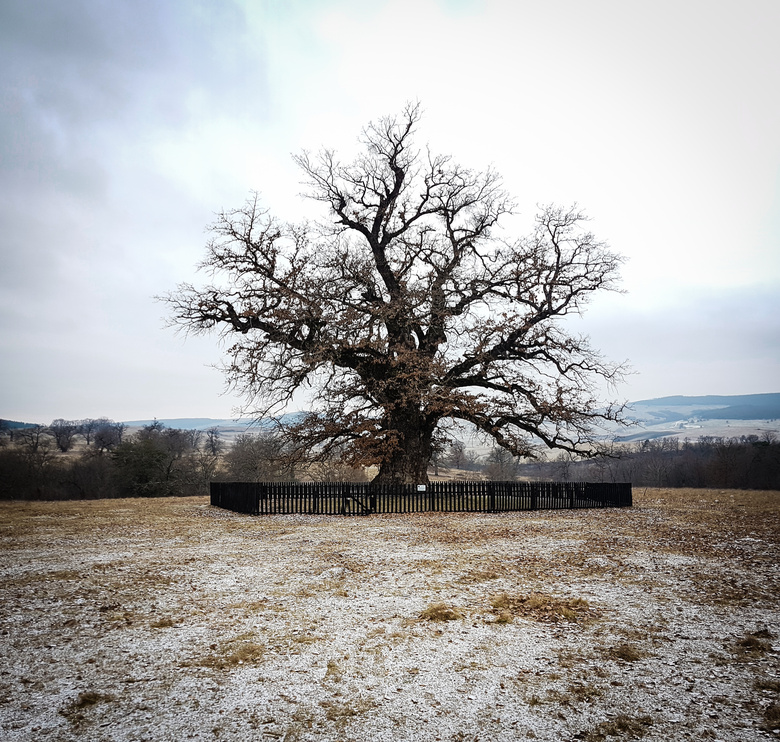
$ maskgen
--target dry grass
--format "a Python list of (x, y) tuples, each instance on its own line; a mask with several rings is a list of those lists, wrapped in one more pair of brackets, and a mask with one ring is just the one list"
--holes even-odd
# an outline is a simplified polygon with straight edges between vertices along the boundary
[(624, 643), (605, 649), (604, 654), (607, 658), (624, 662), (635, 662), (646, 656), (646, 653), (632, 645)]
[(449, 606), (440, 602), (431, 605), (425, 609), (418, 615), (421, 620), (436, 622), (442, 622), (458, 620), (464, 618), (463, 612), (458, 608)]
[(77, 698), (62, 706), (58, 711), (59, 714), (67, 719), (72, 726), (77, 727), (84, 726), (89, 720), (86, 711), (92, 707), (100, 703), (114, 701), (114, 695), (92, 691), (84, 691), (79, 693)]
[(0, 738), (18, 742), (46, 739), (177, 740), (190, 738), (315, 740), (520, 739), (557, 740), (672, 739), (683, 729), (688, 738), (744, 742), (759, 731), (779, 728), (780, 528), (778, 493), (636, 489), (634, 509), (493, 514), (418, 514), (349, 519), (315, 516), (246, 517), (211, 509), (203, 498), (0, 504)]
[(366, 698), (360, 698), (343, 701), (325, 700), (318, 704), (325, 709), (327, 719), (333, 721), (339, 721), (362, 714), (375, 708), (376, 704), (372, 699)]
[(505, 593), (490, 598), (491, 610), (497, 616), (495, 623), (509, 623), (513, 617), (520, 617), (543, 622), (557, 622), (561, 621), (576, 622), (586, 618), (594, 618), (599, 614), (582, 598), (566, 599), (538, 593), (510, 597)]
[(214, 643), (210, 645), (208, 653), (193, 661), (183, 665), (186, 666), (197, 666), (216, 669), (222, 671), (234, 669), (242, 665), (257, 664), (261, 662), (265, 653), (265, 647), (246, 636), (241, 636), (219, 643)]
[(584, 742), (603, 742), (609, 737), (618, 737), (624, 739), (638, 739), (644, 737), (654, 720), (649, 716), (634, 717), (626, 715), (618, 715), (614, 719), (601, 723), (583, 737)]
[(577, 682), (569, 685), (567, 690), (574, 703), (592, 703), (604, 694), (604, 689), (600, 686), (593, 683)]
[(780, 727), (780, 703), (776, 702), (772, 702), (765, 710), (763, 716), (763, 723), (760, 725), (763, 730), (773, 732)]
[(169, 617), (164, 617), (154, 621), (150, 624), (151, 628), (168, 628), (172, 627), (176, 625), (176, 621)]
[(768, 652), (772, 651), (772, 646), (769, 640), (773, 638), (773, 635), (765, 629), (750, 633), (748, 633), (736, 641), (732, 646), (732, 650), (738, 659), (748, 660), (755, 659), (764, 655)]
[(777, 517), (780, 493), (775, 491), (749, 490), (716, 490), (653, 488), (643, 488), (634, 490), (634, 506), (644, 509), (663, 510), (665, 523), (661, 527), (661, 536), (667, 536), (673, 544), (685, 550), (706, 548), (712, 540), (709, 536), (714, 532), (722, 531), (725, 524), (736, 539), (751, 536), (772, 537), (776, 542), (780, 536), (780, 522)]
[(458, 582), (464, 584), (472, 584), (499, 579), (506, 573), (506, 569), (498, 565), (494, 566), (490, 566), (473, 568), (459, 577)]

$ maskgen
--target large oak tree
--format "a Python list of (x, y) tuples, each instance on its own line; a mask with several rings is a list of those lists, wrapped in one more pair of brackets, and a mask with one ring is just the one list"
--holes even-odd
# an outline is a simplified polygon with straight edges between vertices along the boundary
[(214, 281), (204, 286), (183, 285), (167, 296), (174, 323), (194, 332), (217, 328), (232, 339), (225, 368), (229, 382), (247, 397), (253, 415), (266, 418), (284, 410), (301, 387), (312, 389), (312, 411), (285, 431), (291, 441), (325, 455), (337, 450), (353, 464), (378, 464), (380, 482), (423, 483), (442, 423), (448, 420), (465, 421), (517, 456), (535, 456), (540, 447), (588, 453), (598, 424), (620, 418), (620, 406), (598, 404), (595, 391), (599, 381), (617, 382), (622, 367), (604, 361), (584, 337), (568, 331), (561, 319), (580, 312), (595, 291), (614, 289), (621, 258), (584, 228), (584, 216), (575, 208), (543, 207), (529, 236), (512, 240), (499, 235), (499, 222), (515, 208), (493, 169), (477, 172), (413, 144), (420, 108), (409, 104), (399, 116), (383, 118), (363, 130), (361, 155), (344, 165), (330, 149), (294, 157), (305, 176), (309, 197), (321, 203), (327, 215), (322, 223), (286, 223), (276, 219), (253, 197), (241, 208), (218, 215), (203, 265)]

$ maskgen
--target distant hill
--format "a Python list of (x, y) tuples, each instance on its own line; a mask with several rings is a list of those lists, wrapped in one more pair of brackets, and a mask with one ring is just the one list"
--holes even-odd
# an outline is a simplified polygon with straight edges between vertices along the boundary
[[(736, 395), (670, 396), (636, 401), (629, 404), (629, 416), (640, 422), (644, 423), (643, 427), (693, 420), (732, 421), (759, 420), (780, 420), (780, 393), (763, 393), (765, 394)], [(197, 418), (157, 418), (159, 422), (170, 428), (190, 430), (206, 430), (214, 427), (239, 433), (245, 430), (261, 430), (271, 423), (258, 422), (250, 418), (233, 419)], [(0, 419), (0, 426), (7, 430), (34, 427), (33, 423), (22, 422)], [(141, 427), (154, 423), (153, 419), (123, 421), (128, 427)], [(303, 413), (295, 412), (281, 417), (288, 422)], [(666, 434), (660, 431), (658, 435)]]
[[(216, 427), (221, 429), (252, 428), (260, 429), (270, 427), (271, 421), (257, 421), (251, 418), (233, 419), (191, 418), (171, 418), (167, 419), (157, 418), (156, 421), (166, 427), (187, 430), (205, 430)], [(142, 427), (154, 423), (156, 419), (144, 419), (146, 420), (121, 421), (129, 427)], [(282, 421), (290, 422), (301, 414), (297, 412), (281, 416)]]
[(780, 393), (721, 396), (717, 395), (697, 396), (672, 396), (633, 402), (629, 405), (638, 419), (670, 422), (694, 418), (702, 420), (763, 420), (780, 418)]
[[(213, 427), (237, 427), (241, 426), (250, 427), (255, 422), (250, 419), (241, 419), (237, 420), (227, 419), (199, 418), (168, 418), (170, 419), (157, 418), (156, 422), (163, 424), (166, 427), (187, 430), (206, 430)], [(133, 427), (142, 427), (154, 423), (155, 419), (145, 419), (143, 420), (123, 421), (126, 426)]]
[(727, 395), (685, 396), (679, 395), (635, 401), (631, 405), (674, 406), (688, 406), (692, 405), (713, 406), (748, 405), (755, 406), (767, 404), (780, 405), (780, 393), (765, 393), (761, 394), (741, 395)]
[(0, 428), (3, 428), (7, 430), (16, 429), (20, 429), (36, 427), (36, 424), (32, 423), (21, 422), (8, 420), (4, 419), (0, 419)]

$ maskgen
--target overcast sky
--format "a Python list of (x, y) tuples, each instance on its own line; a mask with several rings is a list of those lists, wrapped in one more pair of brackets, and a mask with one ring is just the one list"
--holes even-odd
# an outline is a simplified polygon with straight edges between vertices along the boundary
[(656, 0), (652, 3), (621, 0), (83, 0), (1, 0), (0, 13), (0, 418), (48, 423), (63, 418), (230, 417), (242, 400), (224, 394), (216, 338), (182, 338), (164, 326), (165, 307), (152, 298), (194, 278), (215, 211), (241, 205), (252, 188), (283, 218), (295, 219), (312, 208), (298, 198), (300, 177), (289, 155), (304, 149), (335, 147), (348, 157), (364, 124), (418, 99), (425, 110), (418, 140), (474, 169), (494, 165), (529, 220), (539, 203), (579, 204), (592, 217), (590, 229), (629, 259), (623, 271), (625, 293), (597, 300), (578, 325), (610, 359), (630, 361), (635, 371), (616, 397), (631, 400), (677, 394), (738, 394), (780, 391), (780, 56), (777, 52), (780, 6), (778, 0)]

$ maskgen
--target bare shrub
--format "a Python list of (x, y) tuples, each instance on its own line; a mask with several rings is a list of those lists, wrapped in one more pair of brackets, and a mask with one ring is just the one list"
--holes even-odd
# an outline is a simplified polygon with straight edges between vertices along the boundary
[(428, 621), (439, 622), (457, 620), (464, 618), (464, 614), (457, 608), (448, 606), (444, 603), (439, 602), (431, 605), (419, 614), (420, 619)]

